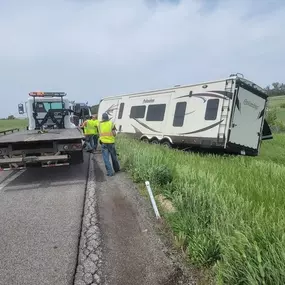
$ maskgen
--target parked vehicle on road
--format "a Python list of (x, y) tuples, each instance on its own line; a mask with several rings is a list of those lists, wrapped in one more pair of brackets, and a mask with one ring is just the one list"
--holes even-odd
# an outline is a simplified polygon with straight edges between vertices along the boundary
[(26, 112), (28, 120), (28, 125), (26, 130), (20, 130), (12, 132), (7, 132), (0, 134), (0, 169), (10, 169), (21, 168), (31, 166), (40, 166), (44, 167), (57, 166), (71, 164), (78, 164), (83, 163), (83, 134), (79, 127), (74, 124), (71, 119), (75, 112), (69, 100), (64, 92), (31, 92), (25, 105), (27, 110), (25, 112), (23, 104), (18, 104), (19, 113), (22, 114)]
[(192, 148), (217, 149), (227, 152), (248, 155), (258, 155), (261, 141), (273, 138), (271, 131), (265, 119), (268, 95), (261, 87), (239, 75), (232, 75), (227, 78), (219, 80), (184, 86), (176, 86), (171, 88), (107, 97), (100, 101), (98, 113), (100, 118), (105, 111), (110, 116), (120, 132), (147, 142), (155, 144), (161, 144), (168, 147), (180, 146)]

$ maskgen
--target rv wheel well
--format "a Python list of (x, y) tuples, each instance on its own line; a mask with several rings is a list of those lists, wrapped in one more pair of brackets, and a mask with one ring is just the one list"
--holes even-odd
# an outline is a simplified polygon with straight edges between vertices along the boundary
[(164, 138), (159, 142), (162, 143), (167, 142), (171, 143), (169, 139), (168, 138)]
[(148, 141), (152, 142), (153, 141), (157, 141), (158, 143), (159, 139), (157, 137), (153, 137)]
[(149, 141), (147, 137), (145, 136), (143, 136), (139, 139), (144, 142), (148, 142)]

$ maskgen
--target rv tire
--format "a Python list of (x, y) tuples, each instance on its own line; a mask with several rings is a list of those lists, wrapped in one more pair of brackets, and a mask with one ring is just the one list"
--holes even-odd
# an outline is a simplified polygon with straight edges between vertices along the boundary
[(150, 143), (153, 144), (159, 144), (159, 141), (155, 138), (153, 139), (152, 139)]
[(167, 140), (163, 140), (165, 141), (161, 142), (161, 145), (167, 148), (172, 148), (172, 144)]
[(141, 137), (141, 141), (145, 143), (149, 143), (149, 141), (147, 137), (143, 137), (142, 139)]

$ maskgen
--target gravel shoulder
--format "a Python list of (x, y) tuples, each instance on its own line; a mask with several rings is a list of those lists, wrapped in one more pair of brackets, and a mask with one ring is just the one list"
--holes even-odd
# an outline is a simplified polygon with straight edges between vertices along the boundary
[(102, 269), (102, 284), (107, 285), (139, 285), (143, 284), (154, 285), (197, 284), (192, 276), (183, 269), (183, 265), (174, 257), (169, 249), (157, 234), (157, 221), (155, 220), (153, 210), (149, 201), (140, 195), (136, 187), (124, 172), (119, 173), (112, 177), (106, 177), (105, 172), (105, 168), (100, 154), (96, 154), (94, 162), (96, 186), (96, 193), (98, 205), (98, 218), (100, 222), (100, 227), (102, 243), (103, 262)]

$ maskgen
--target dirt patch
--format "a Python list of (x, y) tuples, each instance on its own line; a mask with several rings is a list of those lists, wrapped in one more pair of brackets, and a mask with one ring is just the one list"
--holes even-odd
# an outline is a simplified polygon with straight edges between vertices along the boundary
[(118, 285), (167, 285), (184, 284), (186, 285), (197, 284), (193, 277), (185, 274), (184, 270), (168, 250), (157, 234), (157, 230), (162, 226), (155, 220), (153, 211), (148, 200), (142, 197), (132, 182), (130, 181), (125, 173), (119, 173), (112, 177), (105, 178), (104, 167), (100, 154), (96, 155), (95, 172), (102, 177), (96, 179), (96, 193), (98, 200), (98, 209), (101, 233), (102, 237), (103, 257), (103, 284)]
[(165, 197), (161, 194), (160, 194), (156, 196), (156, 198), (158, 201), (160, 205), (163, 209), (166, 212), (170, 213), (174, 213), (176, 211), (175, 208), (170, 200), (166, 199), (166, 197)]

